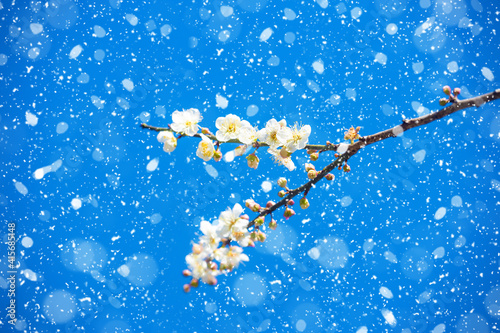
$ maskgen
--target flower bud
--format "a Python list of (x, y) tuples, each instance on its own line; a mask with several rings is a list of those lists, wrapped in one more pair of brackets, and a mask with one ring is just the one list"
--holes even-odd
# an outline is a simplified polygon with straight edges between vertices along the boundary
[(213, 276), (211, 275), (207, 277), (207, 281), (205, 282), (209, 285), (213, 285), (212, 286), (217, 284), (217, 279)]
[(255, 245), (254, 241), (250, 240), (248, 240), (248, 245), (246, 246), (251, 247), (255, 247)]
[(333, 174), (329, 173), (324, 177), (328, 180), (331, 181), (335, 179), (335, 176)]
[(346, 163), (343, 168), (343, 171), (346, 172), (350, 172), (351, 170), (350, 166)]
[(193, 244), (192, 248), (192, 252), (195, 254), (200, 254), (202, 252), (203, 248), (200, 244)]
[(450, 95), (451, 94), (451, 90), (450, 86), (447, 85), (443, 87), (443, 91), (446, 95)]
[(319, 157), (319, 154), (317, 153), (314, 153), (310, 154), (310, 157), (311, 161), (317, 161)]
[(188, 293), (190, 291), (191, 287), (189, 284), (184, 284), (183, 288), (184, 292)]
[(280, 187), (285, 188), (286, 188), (287, 184), (287, 179), (283, 178), (285, 177), (280, 177), (277, 182)]
[(218, 268), (217, 263), (216, 263), (212, 261), (208, 264), (209, 269), (213, 271), (217, 270)]
[(263, 232), (259, 231), (258, 236), (257, 234), (258, 241), (263, 242), (266, 240), (266, 236)]
[(263, 225), (265, 221), (263, 216), (260, 216), (256, 218), (255, 221), (255, 225), (260, 227), (261, 226)]
[(282, 190), (278, 192), (278, 196), (281, 198), (285, 197), (286, 193), (284, 190)]
[(287, 220), (294, 215), (295, 215), (295, 213), (293, 209), (287, 207), (285, 210), (284, 215), (285, 219)]
[(210, 135), (212, 134), (208, 128), (204, 127), (202, 127), (201, 130), (202, 134), (206, 135)]
[(442, 97), (439, 101), (439, 103), (441, 106), (445, 106), (449, 101), (449, 99), (443, 98)]
[(247, 146), (245, 145), (241, 145), (237, 147), (234, 150), (235, 157), (236, 156), (241, 156), (246, 152)]
[(299, 204), (300, 202), (300, 207), (303, 209), (307, 209), (309, 207), (309, 203), (306, 197), (302, 197), (304, 198), (300, 199)]
[(192, 272), (188, 269), (184, 269), (182, 273), (185, 277), (193, 275), (192, 274)]
[(244, 215), (240, 215), (241, 220), (242, 219), (249, 220), (249, 216), (246, 214), (242, 214)]
[(313, 164), (309, 163), (305, 163), (305, 169), (307, 172), (311, 170), (315, 170), (315, 168)]
[(275, 205), (275, 202), (273, 201), (268, 201), (266, 205), (267, 210), (268, 209)]
[(459, 95), (461, 93), (461, 89), (456, 87), (455, 89), (454, 87), (453, 93), (455, 96), (455, 97)]
[(270, 226), (268, 227), (272, 230), (276, 230), (277, 226), (277, 221), (273, 219), (272, 219), (268, 226)]
[(246, 157), (247, 161), (247, 163), (250, 168), (257, 169), (259, 163), (259, 159), (255, 154), (254, 152)]
[(290, 157), (292, 155), (287, 149), (283, 148), (280, 151), (280, 156), (285, 159)]
[(193, 278), (190, 283), (190, 286), (193, 287), (197, 288), (199, 285), (199, 280), (194, 278)]
[(252, 199), (248, 199), (245, 201), (245, 205), (246, 207), (251, 209), (251, 208), (255, 203), (256, 202)]
[(258, 237), (257, 238), (257, 234), (258, 236), (257, 231), (252, 231), (250, 234), (250, 238), (252, 241), (256, 241)]
[(259, 204), (255, 203), (251, 208), (252, 212), (260, 212), (261, 208), (261, 206)]
[(295, 204), (294, 200), (292, 199), (290, 199), (287, 204), (287, 205), (292, 206)]
[(318, 173), (316, 170), (309, 170), (307, 174), (307, 176), (309, 179), (313, 179), (316, 178), (316, 177)]
[(214, 152), (213, 159), (217, 162), (219, 162), (222, 158), (222, 152), (218, 149)]

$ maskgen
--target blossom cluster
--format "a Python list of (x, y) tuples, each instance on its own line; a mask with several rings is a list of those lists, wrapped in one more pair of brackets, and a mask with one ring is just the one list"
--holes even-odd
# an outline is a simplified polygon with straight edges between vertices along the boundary
[[(243, 247), (254, 247), (254, 241), (265, 241), (265, 234), (258, 228), (265, 222), (262, 216), (262, 223), (257, 223), (252, 233), (248, 229), (249, 219), (248, 215), (243, 215), (243, 209), (240, 204), (235, 204), (233, 208), (229, 208), (220, 214), (219, 219), (212, 222), (202, 221), (200, 224), (201, 235), (198, 242), (192, 246), (192, 253), (186, 256), (186, 261), (188, 268), (182, 273), (186, 276), (192, 277), (192, 281), (184, 286), (185, 292), (189, 291), (191, 287), (197, 287), (200, 280), (210, 285), (218, 284), (216, 276), (229, 272), (238, 267), (240, 263), (249, 260), (248, 256), (243, 253)], [(262, 208), (251, 200), (247, 200), (247, 207), (251, 207), (251, 211), (258, 211)], [(239, 245), (231, 245), (234, 241)]]
[[(295, 165), (291, 158), (292, 153), (306, 147), (312, 128), (308, 125), (301, 126), (297, 125), (287, 126), (286, 120), (280, 120), (272, 119), (267, 122), (264, 128), (260, 129), (251, 125), (248, 121), (240, 119), (237, 115), (231, 114), (217, 118), (215, 125), (217, 129), (215, 136), (206, 128), (202, 129), (199, 124), (203, 120), (199, 110), (192, 108), (182, 111), (175, 111), (172, 115), (172, 124), (169, 126), (170, 130), (158, 132), (157, 140), (163, 144), (164, 151), (171, 153), (177, 146), (177, 139), (183, 136), (199, 136), (201, 140), (198, 145), (196, 155), (205, 161), (213, 160), (218, 161), (223, 157), (219, 147), (223, 142), (233, 142), (242, 144), (235, 149), (235, 156), (242, 156), (247, 150), (251, 146), (257, 149), (262, 146), (268, 146), (267, 151), (277, 163), (284, 165), (291, 171), (295, 169)], [(249, 167), (257, 169), (259, 162), (255, 151), (246, 157)], [(173, 132), (178, 133), (176, 137)], [(201, 129), (201, 134), (197, 133)]]

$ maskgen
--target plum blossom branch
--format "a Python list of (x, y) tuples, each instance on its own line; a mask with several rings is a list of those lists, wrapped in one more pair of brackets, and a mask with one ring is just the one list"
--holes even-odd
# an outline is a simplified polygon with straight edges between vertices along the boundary
[(326, 151), (335, 151), (335, 159), (318, 172), (311, 163), (306, 163), (305, 167), (309, 181), (295, 189), (288, 189), (286, 178), (279, 178), (278, 185), (283, 188), (278, 194), (281, 200), (276, 203), (269, 201), (264, 209), (252, 199), (246, 200), (246, 206), (258, 215), (252, 220), (243, 212), (243, 208), (238, 204), (221, 213), (218, 219), (213, 222), (202, 221), (200, 225), (201, 235), (198, 243), (193, 243), (192, 252), (185, 258), (189, 269), (184, 270), (183, 274), (192, 278), (189, 284), (184, 285), (184, 290), (189, 291), (191, 287), (197, 287), (200, 280), (211, 285), (216, 285), (218, 275), (227, 273), (238, 267), (240, 263), (250, 260), (243, 252), (243, 247), (253, 247), (256, 241), (264, 242), (266, 237), (261, 228), (265, 222), (265, 216), (270, 215), (269, 229), (275, 230), (277, 223), (272, 217), (272, 213), (285, 205), (284, 217), (287, 219), (296, 213), (290, 208), (294, 203), (293, 198), (302, 193), (305, 195), (300, 199), (300, 207), (304, 209), (310, 207), (306, 197), (313, 186), (324, 178), (331, 181), (335, 178), (330, 172), (336, 168), (345, 172), (351, 171), (347, 161), (364, 147), (385, 139), (398, 136), (410, 129), (428, 124), (460, 110), (484, 104), (500, 98), (500, 89), (480, 96), (464, 100), (459, 100), (460, 88), (455, 88), (452, 92), (449, 86), (445, 86), (442, 91), (449, 97), (439, 100), (440, 105), (452, 104), (434, 113), (411, 119), (404, 119), (401, 124), (389, 129), (364, 137), (359, 134), (360, 127), (351, 127), (343, 136), (349, 143), (318, 145), (307, 144), (311, 129), (309, 125), (288, 127), (285, 120), (278, 121), (271, 119), (262, 130), (258, 130), (234, 114), (218, 118), (216, 124), (218, 131), (214, 136), (207, 128), (202, 128), (201, 133), (197, 133), (200, 128), (198, 124), (202, 118), (200, 113), (196, 108), (172, 113), (173, 124), (166, 127), (158, 127), (142, 124), (143, 128), (159, 132), (157, 138), (164, 145), (163, 149), (167, 152), (171, 152), (176, 148), (178, 139), (187, 136), (201, 138), (196, 155), (206, 161), (213, 159), (218, 162), (223, 156), (218, 147), (223, 143), (232, 143), (243, 144), (234, 150), (236, 155), (242, 155), (250, 145), (256, 149), (246, 157), (250, 168), (257, 168), (259, 160), (255, 153), (259, 147), (269, 147), (268, 151), (276, 161), (292, 170), (296, 167), (290, 157), (296, 150), (306, 149), (311, 161), (317, 161), (319, 153)]

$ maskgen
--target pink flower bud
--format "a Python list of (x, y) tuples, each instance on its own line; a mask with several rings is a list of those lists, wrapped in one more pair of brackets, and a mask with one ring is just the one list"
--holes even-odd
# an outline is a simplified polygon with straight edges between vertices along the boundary
[(212, 286), (217, 284), (217, 280), (214, 276), (210, 275), (207, 279), (206, 283), (209, 285), (213, 285)]
[(246, 214), (244, 214), (239, 217), (242, 219), (249, 220), (249, 216)]
[(222, 158), (222, 153), (219, 149), (215, 151), (213, 157), (213, 159), (217, 162), (219, 162)]
[(189, 284), (184, 284), (183, 288), (184, 292), (188, 293), (190, 291), (191, 287)]
[(285, 219), (287, 220), (294, 215), (295, 215), (295, 213), (293, 209), (287, 207), (285, 210), (284, 215)]
[(454, 88), (453, 93), (455, 96), (455, 97), (459, 95), (461, 93), (461, 89), (459, 88)]
[(258, 216), (260, 217), (257, 217), (255, 221), (255, 225), (260, 227), (261, 226), (263, 225), (265, 221), (264, 222), (264, 217), (262, 216)]
[(257, 238), (258, 238), (258, 241), (263, 242), (266, 240), (266, 236), (263, 232), (259, 231)]
[(259, 212), (261, 210), (261, 206), (259, 204), (255, 203), (254, 204), (250, 209), (254, 212)]
[(277, 182), (280, 187), (285, 188), (286, 188), (287, 184), (287, 179), (286, 179), (282, 177), (280, 177)]
[(315, 168), (313, 164), (309, 163), (305, 163), (305, 169), (307, 172), (311, 170), (315, 170)]
[(272, 230), (276, 230), (277, 226), (277, 221), (273, 219), (272, 219), (270, 223), (269, 224), (269, 228)]
[(246, 157), (247, 161), (247, 163), (250, 168), (257, 169), (258, 165), (260, 160), (259, 159), (255, 154), (254, 152)]
[(286, 158), (287, 158), (291, 156), (291, 153), (287, 150), (284, 148), (283, 147), (280, 151), (280, 156), (285, 159)]
[(446, 95), (450, 95), (451, 94), (451, 90), (450, 86), (447, 85), (443, 87), (443, 91)]
[(445, 106), (449, 101), (449, 99), (443, 98), (442, 97), (439, 101), (439, 103), (441, 106)]
[(309, 170), (307, 174), (307, 176), (309, 179), (313, 179), (316, 178), (316, 177), (318, 173), (316, 170)]
[(192, 272), (190, 270), (186, 269), (184, 270), (183, 270), (182, 274), (187, 277), (187, 276), (191, 276), (192, 274)]
[(193, 287), (197, 288), (199, 285), (199, 280), (194, 278), (193, 278), (190, 283), (190, 286)]
[(350, 166), (346, 163), (343, 168), (343, 171), (346, 172), (350, 172), (351, 170)]
[(333, 174), (329, 173), (324, 177), (328, 180), (331, 181), (335, 179), (335, 176)]
[(307, 199), (308, 198), (302, 197), (304, 198), (300, 199), (299, 204), (300, 202), (300, 207), (303, 209), (307, 209), (309, 207), (309, 203)]
[(287, 204), (288, 205), (293, 206), (295, 202), (294, 201), (293, 199), (290, 199)]
[(273, 201), (268, 201), (266, 205), (267, 210), (268, 209), (275, 205), (275, 202)]
[(283, 190), (282, 190), (278, 192), (278, 196), (281, 198), (283, 198), (286, 194), (287, 193)]
[(203, 248), (200, 244), (194, 244), (192, 247), (192, 252), (195, 254), (200, 254), (202, 252)]
[(234, 152), (235, 156), (242, 156), (245, 152), (247, 148), (247, 146), (245, 145), (241, 145), (236, 148), (235, 148)]
[(310, 154), (310, 157), (311, 161), (317, 161), (319, 157), (319, 154), (317, 153), (314, 153)]
[(252, 199), (248, 199), (245, 201), (245, 205), (247, 208), (251, 208), (255, 203), (256, 202)]

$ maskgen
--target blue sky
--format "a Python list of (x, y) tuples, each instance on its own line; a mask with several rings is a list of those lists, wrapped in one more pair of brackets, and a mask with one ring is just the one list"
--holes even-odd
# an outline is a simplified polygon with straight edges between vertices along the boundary
[[(286, 177), (293, 188), (307, 181), (302, 165), (309, 160), (303, 151), (292, 155), (298, 168), (292, 172), (274, 163), (265, 151), (258, 151), (261, 162), (257, 171), (247, 167), (244, 157), (205, 162), (195, 155), (198, 139), (182, 138), (173, 153), (164, 153), (153, 132), (139, 128), (141, 123), (168, 126), (172, 111), (197, 107), (203, 115), (202, 125), (215, 132), (215, 119), (233, 113), (261, 129), (270, 118), (312, 126), (310, 143), (341, 142), (349, 126), (361, 126), (361, 135), (371, 134), (399, 124), (403, 118), (412, 118), (438, 110), (442, 86), (461, 87), (463, 99), (496, 90), (500, 69), (498, 57), (498, 5), (485, 1), (376, 1), (372, 4), (355, 2), (246, 0), (210, 1), (116, 1), (98, 2), (55, 0), (47, 2), (1, 2), (0, 89), (1, 158), (0, 211), (3, 221), (16, 223), (16, 284), (17, 325), (11, 326), (3, 315), (0, 322), (3, 331), (76, 332), (226, 332), (492, 332), (498, 327), (500, 290), (498, 271), (499, 172), (498, 151), (500, 124), (497, 101), (459, 113), (365, 148), (350, 159), (351, 173), (335, 172), (335, 182), (322, 181), (307, 195), (311, 206), (285, 222), (279, 210), (278, 229), (268, 232), (266, 242), (246, 251), (251, 260), (227, 276), (221, 276), (216, 287), (203, 285), (185, 295), (181, 287), (189, 281), (181, 274), (202, 220), (214, 221), (224, 209), (251, 198), (262, 204), (278, 198), (277, 178)], [(1, 229), (0, 292), (8, 296), (7, 222)], [(333, 154), (323, 153), (315, 164), (319, 169), (333, 161)], [(236, 146), (224, 143), (222, 152), (229, 153)], [(10, 298), (1, 296), (2, 314)]]

